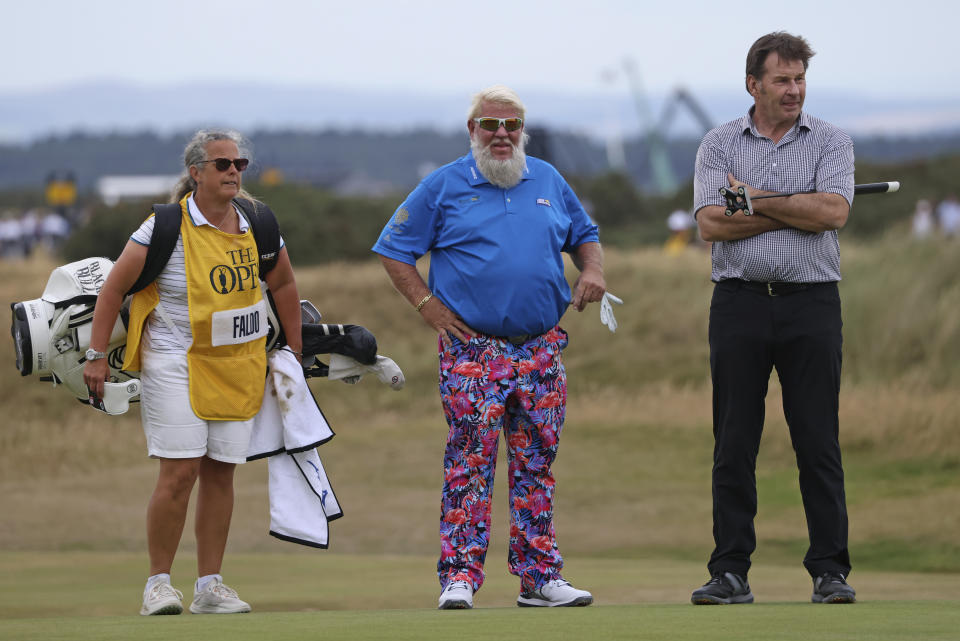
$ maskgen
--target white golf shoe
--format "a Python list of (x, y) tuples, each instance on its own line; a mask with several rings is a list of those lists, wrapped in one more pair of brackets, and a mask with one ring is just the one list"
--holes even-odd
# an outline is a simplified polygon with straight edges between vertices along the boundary
[(181, 600), (183, 596), (181, 592), (173, 588), (169, 583), (163, 582), (158, 582), (144, 592), (143, 603), (140, 613), (142, 615), (177, 615), (184, 611)]
[(575, 588), (563, 579), (556, 579), (547, 583), (537, 590), (523, 593), (517, 598), (517, 606), (522, 607), (558, 607), (589, 606), (593, 601), (593, 597), (589, 592)]
[(456, 581), (450, 581), (440, 595), (438, 609), (471, 609), (473, 606), (473, 591), (471, 585), (466, 581), (458, 580)]
[(195, 594), (193, 601), (190, 606), (190, 611), (195, 614), (215, 614), (246, 613), (251, 611), (251, 606), (239, 598), (236, 591), (222, 583), (219, 578), (210, 582), (206, 589)]

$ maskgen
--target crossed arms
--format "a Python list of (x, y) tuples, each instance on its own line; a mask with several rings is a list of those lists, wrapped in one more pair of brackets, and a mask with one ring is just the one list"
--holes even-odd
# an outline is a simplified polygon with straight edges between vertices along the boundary
[[(707, 205), (697, 211), (696, 217), (701, 237), (708, 242), (739, 240), (777, 229), (790, 228), (816, 233), (839, 229), (846, 223), (849, 212), (849, 204), (842, 194), (820, 192), (807, 194), (798, 194), (787, 197), (764, 199), (753, 202), (754, 216), (737, 215), (726, 216), (724, 206)], [(731, 172), (727, 176), (731, 188), (744, 186), (752, 197), (776, 193), (756, 189), (738, 180)]]

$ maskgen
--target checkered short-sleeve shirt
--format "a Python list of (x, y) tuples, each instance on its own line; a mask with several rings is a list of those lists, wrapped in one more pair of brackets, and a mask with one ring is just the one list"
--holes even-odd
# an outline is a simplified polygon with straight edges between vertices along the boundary
[[(749, 114), (716, 128), (706, 134), (697, 152), (694, 189), (694, 212), (708, 205), (726, 206), (718, 188), (729, 186), (727, 172), (756, 189), (777, 192), (815, 191), (841, 194), (852, 206), (854, 186), (854, 156), (852, 139), (839, 128), (802, 112), (795, 126), (776, 143), (758, 133)], [(836, 230), (818, 233), (786, 228), (739, 240), (715, 242), (712, 246), (712, 280), (737, 279), (765, 282), (828, 282), (840, 280), (838, 235)]]

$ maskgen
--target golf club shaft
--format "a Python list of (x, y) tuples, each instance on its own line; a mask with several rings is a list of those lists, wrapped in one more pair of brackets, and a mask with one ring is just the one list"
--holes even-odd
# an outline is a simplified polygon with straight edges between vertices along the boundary
[[(859, 184), (854, 186), (854, 195), (878, 193), (890, 193), (897, 192), (901, 184), (897, 181), (884, 182)], [(814, 191), (805, 191), (801, 192), (786, 192), (766, 195), (752, 196), (751, 200), (780, 197), (784, 197), (801, 194), (818, 193)]]

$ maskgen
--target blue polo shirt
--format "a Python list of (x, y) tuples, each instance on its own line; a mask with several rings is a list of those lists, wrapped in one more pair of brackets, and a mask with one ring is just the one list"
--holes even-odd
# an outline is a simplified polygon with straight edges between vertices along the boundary
[(373, 247), (373, 252), (412, 265), (424, 254), (430, 251), (429, 290), (471, 327), (483, 333), (500, 336), (544, 333), (556, 325), (567, 308), (572, 294), (565, 277), (562, 252), (569, 252), (585, 242), (598, 242), (598, 230), (565, 180), (549, 163), (528, 156), (526, 172), (519, 184), (509, 190), (492, 185), (481, 173), (470, 153), (428, 175), (398, 208)]

